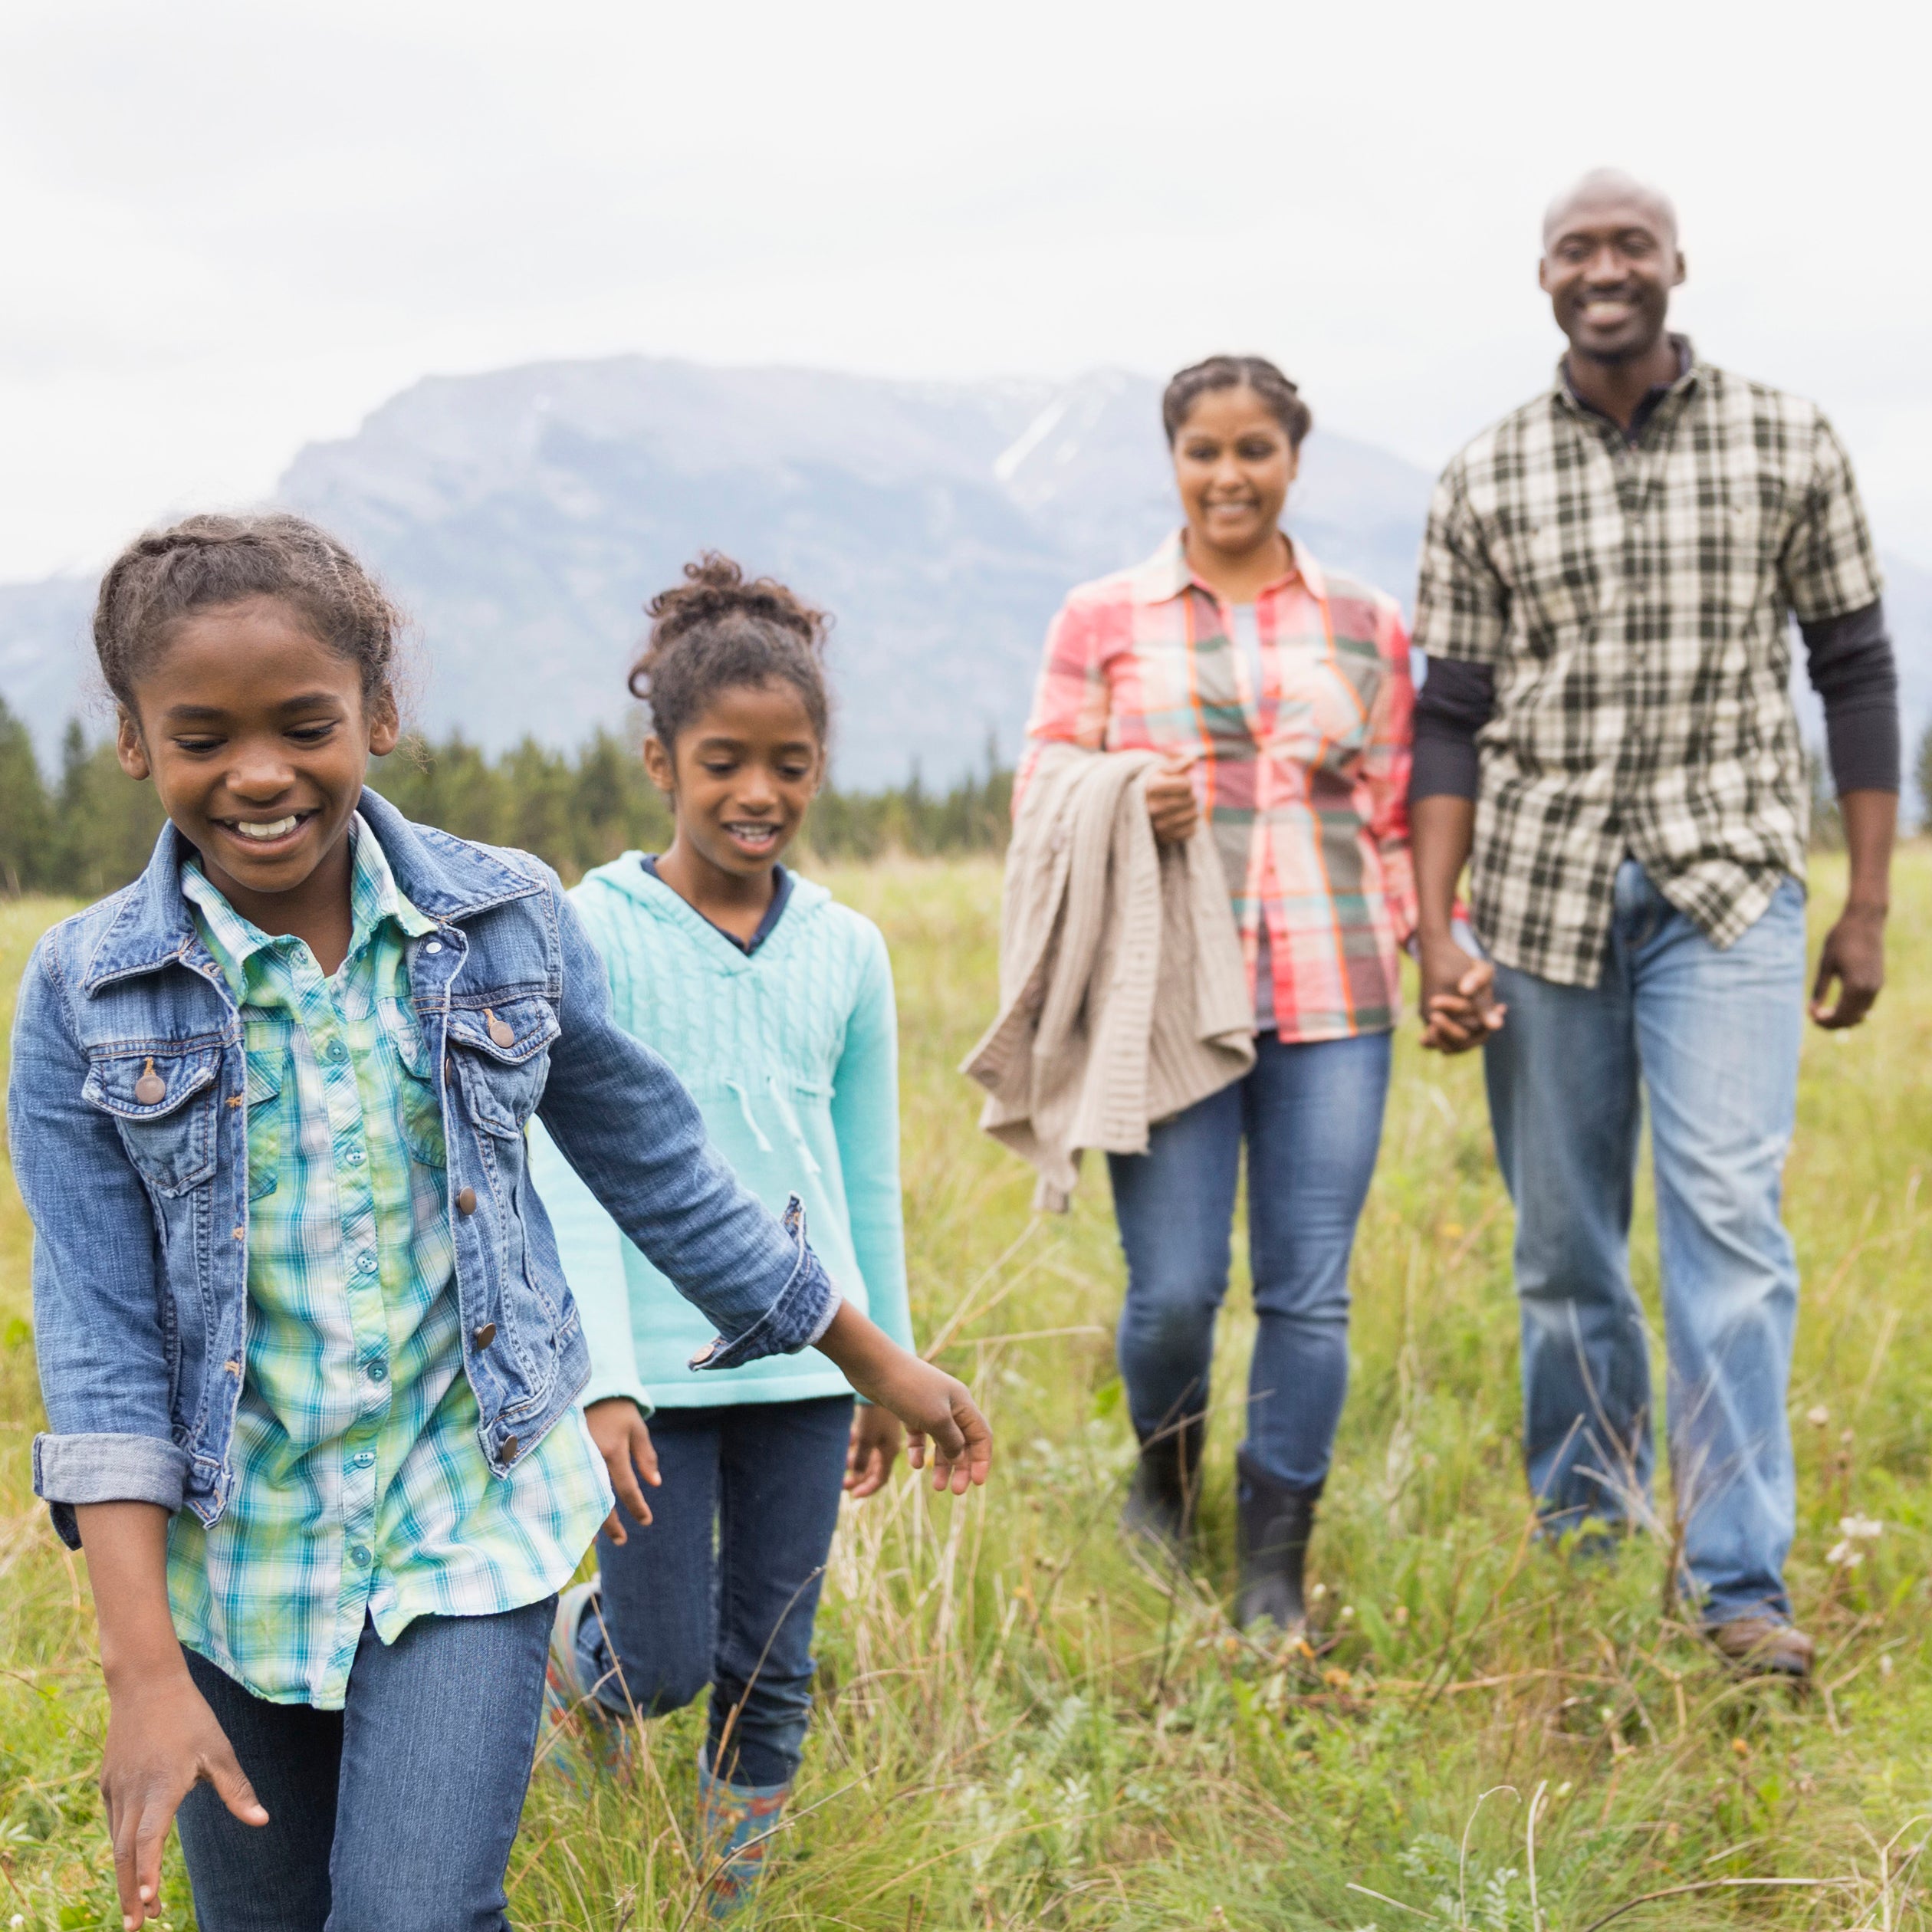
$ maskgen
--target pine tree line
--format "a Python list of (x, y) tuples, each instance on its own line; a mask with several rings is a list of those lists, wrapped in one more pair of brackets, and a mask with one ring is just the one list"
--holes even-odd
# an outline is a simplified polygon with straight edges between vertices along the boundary
[[(569, 881), (627, 849), (662, 849), (670, 836), (669, 812), (646, 775), (635, 745), (602, 728), (570, 755), (527, 740), (493, 758), (457, 734), (435, 744), (415, 738), (373, 769), (371, 784), (407, 816), (468, 838), (534, 851)], [(110, 741), (90, 742), (77, 719), (67, 727), (58, 777), (47, 781), (26, 727), (0, 699), (0, 893), (48, 892), (92, 899), (128, 882), (144, 869), (163, 819), (152, 785), (131, 781), (120, 770)], [(802, 841), (820, 859), (869, 859), (893, 853), (929, 856), (1004, 850), (1009, 828), (1012, 777), (988, 745), (985, 770), (943, 792), (928, 791), (916, 772), (906, 785), (870, 793), (826, 789), (812, 807)]]

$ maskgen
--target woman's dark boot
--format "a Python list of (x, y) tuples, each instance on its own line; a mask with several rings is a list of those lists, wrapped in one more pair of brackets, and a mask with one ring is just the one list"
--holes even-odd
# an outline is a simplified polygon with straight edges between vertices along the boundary
[(1205, 1417), (1198, 1415), (1162, 1428), (1142, 1439), (1139, 1460), (1121, 1518), (1123, 1530), (1153, 1540), (1177, 1562), (1185, 1562), (1193, 1532), (1194, 1510), (1200, 1489), (1201, 1459), (1204, 1446)]
[(1283, 1637), (1301, 1635), (1306, 1623), (1304, 1583), (1306, 1556), (1321, 1490), (1295, 1490), (1260, 1470), (1243, 1448), (1237, 1454), (1238, 1528), (1240, 1579), (1235, 1615), (1237, 1626), (1245, 1631), (1271, 1621)]

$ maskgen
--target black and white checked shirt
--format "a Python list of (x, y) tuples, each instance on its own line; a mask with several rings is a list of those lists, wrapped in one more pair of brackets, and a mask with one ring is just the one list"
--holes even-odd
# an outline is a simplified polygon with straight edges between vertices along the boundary
[(1471, 890), (1476, 932), (1499, 961), (1564, 984), (1595, 986), (1606, 948), (1615, 869), (1628, 854), (1717, 945), (1729, 945), (1766, 909), (1782, 875), (1803, 876), (1809, 793), (1790, 686), (1790, 616), (1809, 623), (1862, 610), (1880, 598), (1879, 573), (1847, 455), (1816, 406), (1693, 360), (1629, 440), (1575, 399), (1564, 380), (1475, 439), (1449, 464), (1438, 486), (1424, 542), (1414, 642), (1429, 656), (1493, 667), (1496, 712), (1483, 729)]

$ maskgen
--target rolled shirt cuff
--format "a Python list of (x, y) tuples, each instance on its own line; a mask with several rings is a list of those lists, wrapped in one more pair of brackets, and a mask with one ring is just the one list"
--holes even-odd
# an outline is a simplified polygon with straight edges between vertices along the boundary
[(130, 1501), (156, 1503), (173, 1513), (183, 1506), (190, 1464), (186, 1451), (163, 1439), (136, 1434), (41, 1434), (36, 1436), (33, 1446), (34, 1490), (49, 1505), (55, 1531), (70, 1549), (80, 1548), (75, 1505)]
[(785, 1232), (795, 1244), (795, 1264), (790, 1277), (758, 1321), (733, 1340), (719, 1336), (688, 1362), (694, 1372), (732, 1368), (773, 1355), (796, 1353), (821, 1338), (836, 1312), (840, 1296), (807, 1240), (804, 1210), (797, 1195), (792, 1196), (781, 1221)]

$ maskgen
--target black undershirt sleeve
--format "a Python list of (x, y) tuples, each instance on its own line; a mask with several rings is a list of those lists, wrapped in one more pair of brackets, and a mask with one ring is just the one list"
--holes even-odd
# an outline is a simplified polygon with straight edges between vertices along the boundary
[(1414, 708), (1413, 757), (1409, 797), (1411, 802), (1433, 795), (1447, 794), (1474, 800), (1477, 795), (1479, 762), (1476, 734), (1495, 711), (1494, 674), (1492, 667), (1448, 659), (1431, 659)]
[(1837, 793), (1867, 790), (1897, 792), (1901, 789), (1901, 739), (1897, 669), (1881, 601), (1851, 613), (1800, 625), (1807, 652), (1809, 678), (1824, 704), (1829, 763)]

